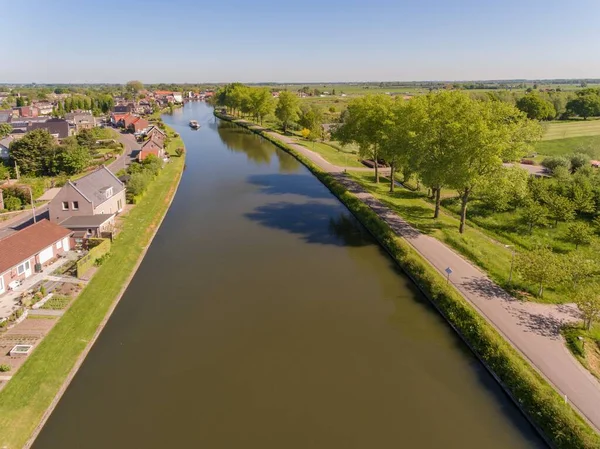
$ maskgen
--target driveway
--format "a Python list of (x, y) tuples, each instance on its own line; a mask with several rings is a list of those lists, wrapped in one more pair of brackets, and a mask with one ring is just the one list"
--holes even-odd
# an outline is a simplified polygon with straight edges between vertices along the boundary
[[(33, 214), (32, 210), (26, 210), (8, 220), (0, 222), (0, 239), (1, 239), (34, 223)], [(36, 221), (44, 219), (49, 219), (48, 204), (35, 208)]]

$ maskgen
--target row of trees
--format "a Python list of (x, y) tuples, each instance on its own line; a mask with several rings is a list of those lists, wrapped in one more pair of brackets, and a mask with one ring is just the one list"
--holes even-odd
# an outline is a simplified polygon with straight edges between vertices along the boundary
[(95, 115), (105, 114), (111, 111), (114, 106), (114, 100), (112, 95), (104, 94), (94, 96), (76, 96), (68, 97), (63, 101), (58, 101), (53, 110), (53, 115), (57, 117), (61, 117), (65, 114), (77, 110), (89, 110)]
[(211, 99), (213, 105), (227, 108), (232, 114), (246, 114), (251, 116), (257, 121), (262, 124), (264, 118), (273, 113), (275, 109), (275, 101), (269, 88), (251, 88), (240, 83), (232, 83), (218, 89)]
[(530, 119), (545, 120), (551, 120), (557, 118), (569, 118), (575, 116), (584, 118), (584, 120), (589, 117), (600, 116), (600, 89), (587, 88), (579, 91), (573, 96), (566, 94), (553, 94), (545, 98), (536, 92), (532, 92), (516, 100), (516, 105), (521, 111), (525, 112)]
[[(405, 176), (415, 175), (431, 190), (435, 201), (434, 219), (439, 216), (442, 188), (458, 190), (460, 198), (460, 233), (464, 232), (468, 204), (475, 189), (481, 184), (502, 174), (503, 161), (515, 161), (526, 153), (532, 142), (541, 138), (541, 127), (512, 105), (497, 101), (479, 101), (462, 92), (454, 91), (444, 91), (416, 97), (409, 101), (395, 100), (386, 95), (364, 96), (352, 100), (342, 118), (342, 122), (334, 134), (334, 138), (344, 144), (352, 143), (357, 144), (362, 157), (389, 164), (393, 180), (395, 171), (402, 170)], [(375, 163), (375, 182), (379, 182), (379, 166)], [(395, 189), (392, 181), (389, 190)]]

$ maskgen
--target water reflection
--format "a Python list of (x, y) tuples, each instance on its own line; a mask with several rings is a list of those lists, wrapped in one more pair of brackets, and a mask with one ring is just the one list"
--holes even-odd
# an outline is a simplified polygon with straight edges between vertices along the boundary
[[(293, 157), (272, 145), (266, 145), (263, 139), (257, 135), (241, 127), (225, 121), (218, 121), (216, 125), (216, 129), (222, 141), (230, 151), (245, 153), (248, 159), (257, 165), (270, 165), (274, 154), (277, 158), (279, 163), (279, 171), (282, 173), (292, 173), (297, 171), (301, 168), (301, 164)], [(211, 123), (210, 127), (213, 128), (215, 125)]]

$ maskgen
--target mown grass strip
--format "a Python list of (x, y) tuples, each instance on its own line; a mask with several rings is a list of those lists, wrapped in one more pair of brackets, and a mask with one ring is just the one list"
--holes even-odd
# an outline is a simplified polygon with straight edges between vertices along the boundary
[[(0, 393), (0, 447), (8, 449), (22, 448), (32, 434), (76, 363), (121, 292), (167, 211), (183, 171), (184, 159), (175, 157), (152, 183), (141, 201), (126, 217), (123, 228), (113, 244), (110, 258), (105, 262), (79, 297)], [(181, 140), (172, 146), (183, 146)]]
[[(397, 236), (381, 218), (359, 199), (347, 191), (331, 174), (327, 173), (285, 144), (257, 129), (250, 129), (291, 154), (306, 166), (333, 194), (337, 196), (373, 235), (397, 263), (411, 278), (488, 369), (551, 447), (562, 449), (596, 449), (600, 447), (600, 437), (554, 389), (462, 296), (452, 285), (447, 284), (443, 276), (403, 239)], [(221, 118), (231, 120), (228, 116), (216, 115)]]

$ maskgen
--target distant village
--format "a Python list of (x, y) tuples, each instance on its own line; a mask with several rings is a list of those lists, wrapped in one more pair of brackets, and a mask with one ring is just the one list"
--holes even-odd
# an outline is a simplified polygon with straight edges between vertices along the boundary
[[(57, 298), (75, 298), (81, 288), (81, 282), (92, 277), (96, 260), (104, 256), (105, 241), (111, 241), (119, 232), (123, 218), (173, 155), (182, 155), (183, 147), (169, 153), (168, 146), (179, 136), (167, 129), (160, 118), (161, 112), (180, 106), (186, 101), (203, 100), (211, 96), (213, 92), (187, 93), (160, 90), (140, 90), (134, 99), (111, 95), (101, 106), (88, 98), (75, 100), (73, 94), (51, 93), (42, 101), (30, 101), (15, 93), (10, 94), (17, 104), (0, 110), (0, 242), (0, 333), (17, 325), (30, 313)], [(67, 176), (63, 173), (51, 175), (56, 154), (62, 154), (67, 162), (81, 155), (85, 159)], [(0, 363), (10, 362), (16, 370), (21, 362), (10, 355), (0, 356)], [(0, 103), (6, 106), (9, 94), (0, 92)], [(40, 160), (24, 160), (22, 153), (30, 150), (31, 158)]]

